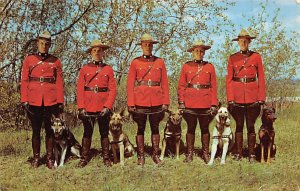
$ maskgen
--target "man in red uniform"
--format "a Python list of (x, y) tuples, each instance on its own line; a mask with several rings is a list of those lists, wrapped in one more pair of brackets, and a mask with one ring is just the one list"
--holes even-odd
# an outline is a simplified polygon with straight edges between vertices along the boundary
[(159, 130), (159, 124), (164, 115), (164, 110), (168, 110), (169, 100), (169, 90), (166, 67), (163, 59), (152, 55), (153, 44), (159, 43), (152, 39), (151, 35), (145, 33), (141, 38), (141, 43), (139, 43), (143, 52), (142, 56), (136, 58), (131, 62), (127, 82), (127, 95), (128, 111), (132, 113), (133, 119), (138, 124), (138, 129), (136, 139), (138, 150), (138, 165), (144, 165), (145, 161), (144, 152), (144, 133), (148, 115), (151, 129), (151, 138), (153, 151), (152, 156), (153, 161), (157, 164), (162, 163), (158, 156), (160, 139)]
[(108, 65), (103, 62), (104, 51), (110, 47), (105, 45), (99, 40), (95, 40), (91, 42), (90, 48), (86, 51), (92, 55), (92, 61), (83, 66), (80, 71), (78, 80), (77, 85), (77, 103), (79, 112), (79, 116), (83, 123), (84, 127), (84, 132), (82, 140), (82, 157), (77, 167), (82, 167), (86, 166), (89, 160), (89, 151), (91, 146), (91, 142), (95, 121), (97, 119), (98, 124), (101, 137), (101, 141), (103, 161), (106, 166), (111, 166), (111, 163), (109, 155), (109, 142), (108, 138), (109, 128), (109, 123), (111, 111), (113, 105), (115, 100), (116, 94), (116, 82), (114, 77), (114, 73), (112, 67)]
[(218, 102), (217, 97), (217, 93), (216, 76), (214, 66), (210, 63), (206, 61), (202, 61), (206, 50), (210, 49), (210, 46), (205, 45), (201, 40), (195, 42), (188, 52), (192, 52), (193, 58), (194, 60), (185, 63), (182, 68), (178, 85), (178, 93), (179, 109), (183, 110), (183, 116), (187, 123), (188, 127), (186, 138), (187, 148), (187, 152), (185, 162), (189, 163), (193, 160), (193, 156), (195, 136), (195, 131), (197, 124), (197, 119), (200, 123), (201, 135), (202, 149), (203, 153), (202, 157), (207, 164), (209, 160), (209, 144), (210, 140), (209, 125), (213, 117), (212, 116), (216, 111)]
[(54, 134), (51, 130), (51, 114), (57, 115), (63, 111), (64, 95), (62, 69), (62, 64), (58, 58), (48, 53), (51, 43), (51, 36), (49, 32), (45, 31), (39, 35), (37, 41), (38, 53), (29, 55), (24, 60), (22, 69), (21, 90), (21, 100), (22, 104), (27, 111), (33, 129), (32, 138), (33, 157), (32, 166), (38, 168), (40, 159), (40, 143), (41, 145), (40, 133), (43, 122), (46, 134), (46, 163), (48, 168), (50, 169), (54, 168), (53, 154)]
[(233, 41), (237, 41), (240, 47), (240, 51), (230, 56), (228, 60), (228, 64), (226, 80), (227, 99), (230, 113), (231, 113), (236, 122), (236, 128), (235, 137), (236, 149), (235, 160), (241, 160), (242, 156), (243, 140), (243, 129), (245, 118), (247, 127), (248, 137), (249, 161), (254, 163), (255, 159), (255, 154), (254, 149), (256, 141), (255, 127), (254, 126), (256, 120), (260, 113), (261, 104), (263, 105), (266, 97), (264, 73), (262, 61), (260, 54), (249, 50), (248, 48), (251, 41), (254, 37), (250, 36), (246, 30), (242, 29), (237, 39), (233, 39)]

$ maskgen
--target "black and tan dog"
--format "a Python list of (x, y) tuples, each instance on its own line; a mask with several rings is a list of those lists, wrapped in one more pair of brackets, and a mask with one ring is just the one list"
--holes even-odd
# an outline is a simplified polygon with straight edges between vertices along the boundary
[[(51, 129), (53, 130), (54, 134), (54, 141), (55, 143), (54, 148), (55, 162), (54, 166), (57, 167), (61, 167), (64, 165), (64, 161), (67, 154), (72, 154), (80, 158), (81, 147), (79, 143), (75, 138), (73, 134), (65, 124), (63, 119), (59, 117), (52, 116), (51, 125)], [(60, 155), (60, 159), (59, 161), (59, 157)]]
[(124, 116), (124, 110), (119, 113), (113, 113), (110, 120), (109, 125), (109, 136), (108, 136), (111, 147), (113, 154), (114, 160), (114, 164), (116, 164), (118, 160), (118, 156), (117, 153), (119, 150), (120, 163), (123, 167), (125, 161), (125, 157), (130, 157), (134, 155), (134, 149), (132, 143), (130, 142), (128, 137), (124, 132), (122, 128), (123, 124)]
[(274, 157), (276, 152), (276, 145), (274, 144), (275, 136), (275, 132), (273, 124), (274, 122), (277, 118), (275, 114), (275, 108), (271, 107), (266, 107), (268, 108), (264, 108), (263, 111), (261, 119), (262, 120), (262, 124), (259, 131), (260, 147), (260, 162), (263, 163), (265, 162), (265, 157), (268, 164), (269, 163), (271, 162), (271, 157)]
[(179, 159), (179, 157), (181, 145), (183, 146), (183, 143), (181, 139), (181, 135), (182, 131), (181, 127), (182, 115), (180, 111), (178, 110), (174, 112), (175, 111), (168, 111), (170, 110), (166, 111), (169, 113), (169, 117), (164, 130), (164, 136), (162, 142), (162, 148), (161, 153), (160, 160), (163, 160), (165, 155), (166, 149), (166, 148), (170, 148), (170, 150), (173, 148), (175, 148), (175, 153), (176, 159)]

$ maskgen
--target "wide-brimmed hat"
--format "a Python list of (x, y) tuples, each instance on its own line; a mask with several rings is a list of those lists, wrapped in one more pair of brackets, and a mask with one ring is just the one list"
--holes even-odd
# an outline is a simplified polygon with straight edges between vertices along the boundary
[(106, 45), (99, 40), (93, 40), (90, 45), (90, 46), (86, 51), (87, 53), (91, 52), (92, 49), (96, 47), (100, 47), (104, 49), (103, 50), (109, 49), (111, 47), (107, 45)]
[(136, 45), (141, 45), (142, 42), (146, 42), (154, 44), (160, 43), (157, 41), (153, 40), (152, 36), (150, 34), (146, 33), (142, 35), (141, 38), (141, 42)]
[(238, 41), (238, 39), (242, 37), (245, 38), (251, 39), (255, 39), (256, 37), (250, 35), (247, 30), (243, 29), (242, 29), (237, 38), (236, 38), (231, 41)]
[(194, 43), (191, 48), (188, 49), (187, 52), (192, 52), (195, 48), (200, 47), (205, 48), (203, 49), (207, 50), (211, 48), (211, 46), (207, 45), (206, 46), (202, 40), (199, 40), (195, 42)]
[(42, 32), (41, 32), (37, 38), (38, 39), (45, 39), (49, 41), (51, 41), (51, 35), (49, 31), (44, 31)]

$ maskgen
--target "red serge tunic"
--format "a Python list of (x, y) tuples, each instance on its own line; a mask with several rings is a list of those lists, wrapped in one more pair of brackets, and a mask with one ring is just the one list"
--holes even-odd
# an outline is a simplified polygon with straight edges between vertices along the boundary
[[(153, 56), (152, 55), (150, 59), (146, 59), (141, 56), (133, 60), (130, 65), (127, 81), (127, 100), (128, 106), (135, 106), (135, 105), (148, 107), (162, 105), (162, 104), (169, 105), (170, 101), (169, 100), (169, 88), (166, 69), (163, 59)], [(155, 83), (160, 84), (155, 86), (145, 85), (136, 85), (137, 81), (141, 80), (144, 82)], [(150, 67), (151, 69), (147, 74)]]
[[(261, 56), (258, 53), (250, 51), (248, 55), (245, 55), (239, 52), (236, 53), (230, 56), (228, 60), (228, 66), (227, 71), (228, 73), (226, 77), (226, 81), (227, 101), (234, 101), (235, 103), (239, 103), (243, 104), (252, 103), (259, 101), (265, 101), (266, 97), (265, 82), (264, 73)], [(251, 82), (243, 82), (234, 80), (234, 78), (239, 79), (245, 79), (252, 78)]]
[[(92, 63), (88, 63), (81, 68), (78, 79), (77, 84), (77, 101), (78, 109), (84, 108), (88, 112), (99, 112), (105, 107), (111, 109), (114, 103), (116, 95), (116, 82), (114, 77), (114, 73), (112, 67), (107, 65), (96, 65)], [(92, 88), (103, 88), (108, 90), (99, 92), (95, 91), (85, 91), (85, 87)], [(100, 72), (93, 78), (97, 71)]]
[[(208, 63), (203, 61), (201, 65), (193, 61), (189, 61), (183, 65), (180, 76), (178, 86), (178, 98), (179, 102), (183, 102), (187, 108), (209, 108), (213, 105), (218, 105), (217, 94), (216, 76), (214, 66), (210, 63)], [(188, 87), (188, 84), (197, 85), (203, 85), (207, 88), (199, 88), (197, 89), (192, 87)]]
[[(42, 57), (38, 55), (28, 55), (25, 59), (23, 63), (21, 78), (21, 102), (27, 102), (31, 105), (38, 106), (42, 106), (43, 103), (45, 107), (46, 106), (50, 106), (54, 105), (58, 103), (64, 103), (64, 93), (62, 71), (62, 65), (60, 61), (57, 57), (50, 55), (44, 60), (42, 60)], [(48, 79), (54, 80), (51, 83), (46, 81)], [(36, 80), (32, 80), (33, 77)]]

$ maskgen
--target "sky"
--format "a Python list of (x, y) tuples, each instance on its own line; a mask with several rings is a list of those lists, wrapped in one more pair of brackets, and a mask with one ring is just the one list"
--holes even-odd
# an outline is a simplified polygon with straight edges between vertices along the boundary
[[(274, 10), (280, 7), (279, 18), (285, 26), (288, 31), (296, 31), (300, 36), (300, 0), (269, 0), (269, 5), (267, 11), (270, 15), (270, 16), (274, 15)], [(224, 14), (227, 15), (229, 20), (234, 23), (236, 27), (236, 31), (240, 31), (243, 28), (247, 28), (252, 25), (246, 19), (256, 15), (261, 9), (259, 5), (260, 2), (264, 2), (261, 0), (237, 0), (236, 4), (228, 9)], [(297, 71), (297, 79), (300, 79), (300, 67)], [(297, 41), (300, 48), (300, 37), (298, 35)], [(217, 38), (222, 38), (221, 36)]]

